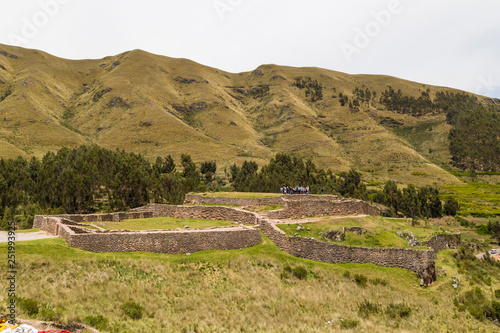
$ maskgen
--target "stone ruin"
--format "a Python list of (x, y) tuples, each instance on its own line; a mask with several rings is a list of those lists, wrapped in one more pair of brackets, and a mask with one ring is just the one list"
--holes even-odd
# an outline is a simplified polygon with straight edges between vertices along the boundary
[[(226, 205), (260, 205), (283, 204), (283, 209), (262, 214), (244, 210), (237, 207), (151, 204), (124, 212), (108, 214), (35, 216), (34, 227), (66, 239), (70, 246), (93, 252), (119, 252), (142, 251), (162, 253), (187, 253), (215, 249), (226, 250), (250, 247), (262, 242), (261, 231), (268, 237), (282, 250), (297, 257), (329, 263), (370, 263), (387, 267), (397, 267), (413, 271), (421, 277), (421, 284), (428, 286), (435, 280), (435, 252), (448, 248), (457, 247), (460, 243), (460, 235), (436, 235), (427, 242), (429, 250), (387, 248), (388, 249), (356, 247), (323, 242), (314, 239), (289, 236), (276, 226), (276, 216), (303, 216), (304, 213), (314, 215), (314, 209), (318, 209), (317, 215), (355, 214), (378, 215), (378, 209), (361, 200), (341, 199), (330, 196), (320, 197), (305, 195), (290, 198), (280, 197), (253, 199), (206, 197), (193, 195), (186, 195), (186, 203), (208, 203)], [(167, 230), (131, 231), (121, 230), (107, 231), (82, 228), (80, 222), (106, 221), (119, 221), (132, 218), (163, 217), (227, 220), (238, 222), (233, 226), (224, 228)], [(343, 228), (343, 233), (330, 231), (324, 236), (338, 239), (346, 232), (366, 233), (365, 229), (357, 227)]]

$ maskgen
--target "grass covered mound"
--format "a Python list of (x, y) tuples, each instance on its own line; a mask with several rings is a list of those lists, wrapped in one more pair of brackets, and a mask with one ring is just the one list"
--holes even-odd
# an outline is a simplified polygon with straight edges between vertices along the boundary
[[(491, 321), (471, 319), (470, 314), (454, 305), (454, 299), (469, 290), (467, 275), (457, 272), (457, 262), (448, 250), (438, 256), (439, 264), (446, 267), (449, 276), (439, 278), (430, 289), (423, 289), (418, 286), (419, 279), (415, 273), (402, 269), (381, 267), (369, 264), (350, 264), (334, 265), (296, 258), (279, 250), (268, 238), (264, 237), (263, 243), (248, 249), (225, 251), (207, 251), (194, 253), (189, 256), (146, 253), (91, 253), (69, 247), (60, 238), (18, 243), (16, 248), (18, 266), (16, 295), (25, 306), (18, 309), (18, 317), (67, 323), (84, 322), (104, 332), (148, 332), (152, 330), (173, 332), (330, 332), (355, 327), (356, 332), (440, 332), (445, 327), (452, 332), (469, 332), (474, 331), (493, 332), (498, 329)], [(450, 283), (450, 275), (458, 275), (462, 282), (457, 293)], [(7, 295), (0, 295), (0, 311), (6, 311)], [(493, 277), (489, 288), (500, 289), (498, 277)], [(367, 310), (365, 299), (376, 305)], [(6, 244), (0, 244), (0, 252), (7, 252)], [(1, 279), (0, 288), (6, 288), (7, 280)], [(483, 287), (485, 297), (490, 298), (490, 292)]]
[[(210, 220), (187, 218), (160, 217), (156, 218), (126, 219), (119, 222), (93, 222), (102, 228), (113, 230), (121, 229), (134, 230), (169, 230), (178, 228), (183, 229), (187, 226), (191, 229), (201, 229), (213, 227), (218, 227), (229, 226), (235, 222), (220, 220)], [(89, 228), (93, 228), (90, 225)]]

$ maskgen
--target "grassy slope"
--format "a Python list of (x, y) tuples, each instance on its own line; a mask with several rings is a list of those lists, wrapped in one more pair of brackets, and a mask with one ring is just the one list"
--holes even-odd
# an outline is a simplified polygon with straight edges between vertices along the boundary
[[(334, 218), (326, 217), (317, 222), (303, 223), (305, 230), (297, 231), (297, 224), (280, 224), (277, 226), (289, 235), (299, 234), (302, 237), (313, 237), (318, 240), (324, 241), (324, 237), (319, 233), (325, 233), (331, 230), (336, 230), (342, 232), (342, 227), (361, 227), (368, 231), (366, 234), (358, 235), (349, 231), (345, 233), (345, 241), (341, 242), (333, 241), (328, 241), (330, 242), (344, 245), (381, 248), (412, 248), (405, 240), (397, 236), (397, 232), (407, 230), (411, 231), (419, 240), (423, 241), (439, 231), (438, 227), (430, 225), (422, 228), (412, 227), (407, 219), (387, 219), (380, 217), (370, 217), (356, 217)], [(422, 249), (425, 247), (417, 247)]]
[[(319, 166), (341, 171), (353, 166), (368, 173), (367, 177), (382, 180), (392, 178), (404, 183), (428, 184), (437, 183), (457, 184), (457, 179), (434, 164), (448, 161), (446, 135), (449, 129), (444, 123), (444, 114), (416, 118), (385, 111), (378, 104), (360, 107), (360, 112), (354, 113), (347, 107), (341, 107), (336, 97), (341, 91), (350, 96), (355, 87), (367, 87), (378, 95), (390, 85), (416, 97), (428, 87), (433, 95), (437, 91), (454, 91), (448, 88), (428, 86), (387, 76), (352, 75), (316, 68), (296, 68), (272, 65), (259, 66), (262, 76), (255, 72), (233, 74), (198, 64), (188, 60), (164, 57), (137, 50), (98, 60), (68, 61), (38, 51), (0, 45), (0, 49), (16, 55), (18, 59), (0, 56), (0, 64), (7, 69), (0, 71), (0, 95), (10, 87), (13, 93), (0, 104), (3, 119), (0, 126), (0, 157), (12, 157), (18, 154), (40, 156), (48, 150), (94, 142), (108, 148), (118, 148), (140, 153), (150, 158), (171, 153), (176, 159), (183, 153), (190, 153), (196, 161), (216, 160), (220, 168), (249, 159), (264, 163), (277, 152), (289, 152), (299, 156), (312, 158)], [(323, 100), (312, 104), (305, 96), (305, 91), (290, 85), (298, 76), (314, 78), (323, 84)], [(269, 84), (270, 95), (256, 98), (238, 93), (233, 87), (241, 87), (246, 91), (260, 84)], [(385, 127), (379, 123), (386, 116), (403, 123), (399, 129)], [(411, 175), (415, 170), (425, 175)], [(421, 131), (431, 125), (433, 130)]]
[[(355, 332), (468, 332), (472, 331), (493, 332), (498, 328), (489, 322), (470, 320), (467, 312), (458, 312), (452, 302), (457, 293), (451, 286), (449, 275), (457, 275), (463, 282), (459, 292), (469, 289), (465, 278), (457, 271), (452, 256), (446, 251), (438, 256), (439, 267), (446, 266), (448, 277), (439, 278), (432, 287), (425, 289), (418, 287), (418, 278), (414, 273), (400, 269), (380, 267), (368, 264), (353, 264), (333, 265), (295, 258), (278, 250), (265, 236), (263, 243), (248, 249), (228, 251), (210, 251), (195, 253), (190, 256), (143, 253), (91, 253), (68, 247), (61, 238), (17, 243), (17, 296), (33, 298), (55, 310), (57, 319), (62, 322), (82, 321), (88, 315), (101, 315), (109, 319), (116, 331), (150, 332), (152, 328), (167, 331), (225, 332), (229, 331), (290, 332), (333, 332), (339, 329), (339, 318), (355, 319), (361, 321)], [(362, 318), (357, 310), (357, 305), (365, 300), (380, 303), (384, 309), (390, 303), (406, 303), (412, 308), (411, 316), (404, 319), (392, 319), (383, 314)], [(144, 318), (136, 321), (126, 319), (119, 306), (130, 299), (138, 303), (145, 308)], [(345, 271), (366, 276), (371, 280), (377, 278), (388, 281), (386, 286), (369, 284), (363, 288), (344, 276)], [(306, 281), (295, 278), (279, 278), (285, 265), (306, 267), (309, 272)], [(499, 288), (498, 279), (493, 279), (492, 289)], [(327, 321), (336, 320), (331, 327), (325, 327)], [(6, 244), (0, 244), (0, 252), (6, 251)], [(0, 286), (4, 288), (7, 280), (1, 279)], [(6, 260), (0, 263), (5, 270)], [(25, 316), (21, 310), (18, 315)]]

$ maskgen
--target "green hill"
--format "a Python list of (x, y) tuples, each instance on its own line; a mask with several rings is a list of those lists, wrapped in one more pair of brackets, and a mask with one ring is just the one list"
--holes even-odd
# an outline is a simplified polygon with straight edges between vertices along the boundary
[[(372, 75), (353, 75), (317, 68), (296, 68), (264, 64), (252, 72), (233, 74), (198, 64), (189, 60), (164, 57), (137, 50), (98, 60), (65, 60), (40, 51), (0, 45), (0, 158), (39, 156), (64, 146), (71, 147), (93, 143), (103, 147), (136, 152), (151, 159), (170, 154), (178, 160), (182, 153), (191, 154), (195, 162), (215, 160), (220, 170), (229, 165), (251, 159), (262, 165), (279, 151), (313, 159), (318, 166), (338, 172), (354, 167), (365, 173), (365, 178), (381, 181), (391, 178), (404, 183), (427, 184), (459, 184), (458, 179), (441, 168), (448, 163), (450, 158), (447, 139), (450, 128), (445, 113), (438, 110), (421, 116), (416, 116), (389, 111), (378, 99), (389, 86), (409, 96), (418, 97), (427, 90), (432, 99), (438, 92), (459, 92), (453, 89), (426, 85), (386, 76)], [(369, 91), (373, 98), (359, 106), (340, 105), (340, 94), (345, 95), (352, 101), (355, 88)]]

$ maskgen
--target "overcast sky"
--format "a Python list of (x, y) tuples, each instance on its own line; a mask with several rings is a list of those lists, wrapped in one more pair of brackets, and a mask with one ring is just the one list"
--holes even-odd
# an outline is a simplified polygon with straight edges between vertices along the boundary
[(419, 82), (457, 88), (500, 99), (500, 0), (342, 0), (143, 0), (139, 1), (71, 0), (33, 0), (9, 1), (3, 0), (0, 15), (0, 43), (43, 50), (60, 57), (73, 59), (100, 58), (134, 49), (141, 49), (166, 56), (188, 58), (200, 63), (232, 72), (250, 71), (262, 64), (270, 63), (293, 66), (315, 66), (350, 73), (386, 74)]

